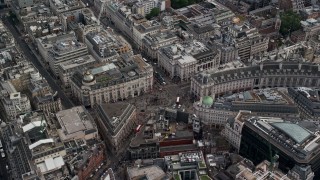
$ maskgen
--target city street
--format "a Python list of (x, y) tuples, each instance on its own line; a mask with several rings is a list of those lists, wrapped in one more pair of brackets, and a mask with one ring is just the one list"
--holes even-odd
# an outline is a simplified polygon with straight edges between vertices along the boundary
[(28, 60), (37, 68), (40, 73), (47, 81), (53, 90), (58, 92), (58, 96), (60, 97), (62, 105), (66, 108), (70, 108), (74, 106), (72, 102), (65, 94), (60, 86), (56, 83), (54, 79), (42, 65), (39, 61), (39, 60), (32, 52), (28, 45), (21, 37), (22, 37), (20, 33), (17, 29), (13, 24), (13, 20), (8, 17), (2, 17), (2, 19), (4, 23), (8, 28), (12, 34), (15, 39), (16, 43), (19, 47), (19, 48)]

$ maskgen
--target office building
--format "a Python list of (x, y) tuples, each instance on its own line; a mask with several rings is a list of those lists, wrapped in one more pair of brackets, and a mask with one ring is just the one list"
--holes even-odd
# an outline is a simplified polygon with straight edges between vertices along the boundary
[(217, 24), (203, 24), (196, 22), (186, 25), (187, 31), (194, 39), (200, 40), (204, 40), (209, 38), (214, 35), (219, 35), (220, 33), (220, 26)]
[(39, 38), (36, 40), (37, 44), (38, 50), (43, 59), (49, 64), (51, 70), (54, 74), (54, 75), (58, 76), (58, 65), (63, 62), (80, 57), (84, 56), (88, 54), (87, 46), (84, 44), (80, 42), (78, 42), (73, 32), (72, 32), (64, 34), (58, 35), (54, 34)]
[(318, 22), (318, 19), (310, 18), (308, 19), (304, 20), (306, 21), (301, 21), (301, 25), (303, 29), (303, 31), (305, 34), (305, 39), (303, 40), (307, 41), (311, 38), (312, 38), (313, 35), (317, 35), (320, 29), (320, 26)]
[[(281, 118), (271, 117), (262, 117), (246, 115), (242, 115), (238, 120), (243, 123), (239, 124), (234, 120), (234, 127), (241, 135), (240, 149), (239, 151), (241, 155), (252, 160), (255, 165), (265, 159), (277, 158), (279, 163), (278, 167), (286, 173), (290, 169), (292, 169), (295, 165), (306, 166), (310, 165), (316, 180), (320, 174), (320, 155), (319, 150), (320, 146), (318, 143), (319, 136), (317, 132), (317, 128), (309, 127), (300, 124), (287, 121)], [(306, 173), (310, 172), (308, 168), (302, 168)]]
[(158, 65), (172, 78), (178, 78), (183, 81), (183, 80), (187, 80), (199, 72), (212, 69), (218, 67), (220, 64), (220, 52), (218, 51), (210, 50), (207, 46), (200, 42), (195, 40), (190, 42), (180, 43), (164, 47), (159, 49), (158, 56)]
[(243, 62), (247, 61), (251, 56), (255, 56), (260, 55), (266, 52), (267, 52), (269, 41), (269, 37), (265, 37), (260, 34), (256, 28), (252, 28), (248, 23), (239, 22), (235, 22), (233, 25), (228, 27), (228, 30), (235, 40), (235, 47), (236, 47), (238, 51), (238, 55)]
[(290, 96), (298, 106), (302, 117), (307, 118), (318, 120), (320, 117), (319, 118), (320, 113), (319, 109), (318, 109), (320, 101), (319, 100), (319, 90), (316, 88), (296, 87), (298, 88), (288, 88), (288, 92)]
[(142, 41), (142, 50), (144, 54), (152, 60), (156, 60), (158, 56), (158, 50), (163, 47), (168, 45), (173, 44), (179, 40), (178, 36), (173, 32), (169, 30), (169, 31), (160, 32), (155, 34), (149, 34), (144, 37)]
[(14, 47), (3, 50), (3, 51), (0, 52), (0, 60), (1, 74), (3, 74), (4, 80), (7, 81), (11, 82), (14, 87), (15, 87), (17, 91), (22, 91), (27, 89), (28, 85), (30, 82), (31, 77), (39, 77), (40, 79), (40, 74), (39, 74), (37, 69), (33, 66), (31, 62), (28, 62), (22, 54)]
[(127, 175), (127, 180), (137, 180), (143, 178), (158, 180), (165, 178), (166, 178), (166, 174), (159, 166), (155, 165), (150, 165), (152, 166), (138, 167), (130, 167), (128, 168), (126, 173)]
[(238, 59), (238, 51), (236, 47), (235, 48), (235, 43), (230, 36), (226, 35), (227, 34), (222, 34), (222, 35), (215, 38), (216, 37), (210, 37), (210, 39), (207, 44), (207, 45), (210, 49), (219, 50), (220, 52), (220, 64), (225, 64), (234, 61)]
[(5, 124), (7, 123), (2, 123), (1, 126), (1, 133), (3, 140), (3, 144), (6, 148), (6, 153), (8, 161), (8, 165), (10, 166), (10, 172), (9, 177), (13, 179), (22, 180), (26, 179), (23, 177), (44, 178), (41, 173), (40, 170), (33, 166), (33, 164), (30, 164), (31, 158), (31, 154), (29, 150), (28, 145), (25, 141), (25, 137), (22, 137), (21, 133), (15, 133), (19, 130), (16, 128), (18, 128), (17, 124), (11, 123)]
[(57, 131), (62, 142), (65, 142), (71, 140), (77, 140), (79, 139), (84, 140), (97, 139), (98, 137), (98, 132), (95, 124), (92, 117), (91, 116), (83, 106), (78, 106), (70, 109), (64, 110), (57, 112), (55, 116), (61, 128), (60, 127)]
[(72, 95), (76, 97), (83, 105), (87, 106), (91, 106), (105, 102), (112, 102), (137, 96), (151, 90), (153, 86), (153, 70), (152, 66), (148, 64), (142, 59), (141, 55), (137, 55), (131, 56), (131, 53), (130, 56), (122, 55), (117, 61), (111, 62), (101, 66), (96, 67), (87, 71), (83, 74), (80, 72), (75, 73), (72, 77), (70, 82), (71, 86)]
[(58, 39), (54, 42), (51, 42), (53, 47), (48, 50), (48, 60), (51, 71), (53, 72), (55, 76), (58, 76), (58, 66), (59, 64), (68, 60), (73, 59), (84, 56), (88, 54), (88, 50), (86, 45), (82, 43), (77, 41), (76, 37), (73, 35), (68, 36), (70, 37), (65, 37), (62, 39)]
[(15, 41), (12, 35), (8, 29), (6, 28), (2, 22), (0, 22), (0, 49), (10, 48), (11, 47), (15, 46)]
[(176, 179), (182, 180), (183, 179), (210, 179), (206, 173), (207, 166), (202, 152), (200, 151), (189, 151), (191, 152), (186, 152), (164, 157), (166, 165), (168, 169), (172, 174), (172, 176)]
[[(106, 158), (105, 147), (103, 143), (96, 143), (94, 146), (90, 147), (87, 151), (83, 151), (83, 153), (79, 154), (76, 155), (72, 160), (67, 162), (71, 168), (72, 169), (71, 173), (75, 174), (74, 178), (78, 178), (80, 180), (84, 180), (92, 178), (92, 174), (105, 162)], [(110, 180), (114, 180), (116, 179), (112, 179)]]
[(100, 131), (103, 139), (106, 144), (106, 146), (112, 153), (117, 154), (123, 152), (123, 147), (128, 139), (127, 139), (132, 132), (136, 125), (136, 109), (133, 105), (125, 103), (117, 103), (115, 104), (103, 104), (95, 105), (95, 110), (97, 114), (95, 120)]
[(98, 32), (96, 31), (91, 32), (86, 35), (85, 42), (87, 45), (90, 52), (93, 56), (94, 58), (100, 62), (104, 62), (109, 61), (116, 59), (119, 55), (127, 53), (132, 53), (132, 48), (130, 44), (121, 36), (114, 33), (112, 29), (108, 28), (110, 29), (104, 30), (102, 30)]
[(157, 5), (157, 1), (153, 0), (145, 0), (142, 2), (135, 2), (137, 3), (133, 4), (132, 9), (134, 13), (139, 14), (143, 16), (145, 16), (149, 14), (153, 8), (156, 8), (158, 4)]
[(214, 72), (204, 72), (192, 77), (191, 82), (191, 93), (198, 97), (210, 96), (213, 97), (222, 95), (230, 92), (234, 92), (257, 88), (274, 87), (298, 87), (302, 86), (311, 87), (319, 86), (319, 82), (317, 78), (320, 69), (318, 65), (316, 65), (309, 63), (298, 63), (293, 61), (291, 62), (264, 62), (258, 65), (254, 65), (249, 67), (245, 67), (242, 65), (235, 65), (230, 68), (218, 70)]
[(279, 5), (280, 9), (287, 10), (292, 10), (294, 12), (299, 12), (299, 11), (304, 9), (305, 7), (305, 1), (303, 0), (280, 0), (279, 3)]
[(77, 71), (83, 71), (88, 68), (93, 66), (93, 65), (97, 64), (97, 61), (90, 55), (87, 55), (73, 59), (60, 63), (58, 69), (60, 81), (61, 81), (63, 86), (67, 89), (70, 88), (70, 79), (73, 74)]
[[(268, 179), (268, 177), (271, 177), (271, 179), (275, 179), (290, 180), (290, 178), (284, 173), (276, 167), (276, 163), (272, 164), (269, 161), (265, 160), (254, 166), (251, 161), (247, 159), (244, 159), (239, 162), (230, 166), (225, 172), (226, 177), (225, 175), (224, 179), (226, 180), (237, 179), (245, 179), (249, 180), (258, 179)], [(217, 178), (220, 176), (216, 176)]]
[(63, 13), (61, 13), (60, 18), (64, 31), (74, 31), (77, 38), (80, 42), (84, 43), (86, 34), (93, 31), (97, 31), (102, 28), (102, 24), (98, 26), (98, 20), (94, 14), (94, 12), (89, 8), (80, 8), (82, 9), (77, 9), (72, 11), (68, 11)]
[(150, 120), (144, 125), (140, 125), (142, 126), (139, 131), (140, 132), (136, 132), (136, 136), (132, 139), (130, 143), (130, 147), (128, 149), (130, 156), (131, 159), (141, 159), (158, 158), (159, 156), (159, 144), (158, 146), (159, 137), (156, 136), (157, 130), (157, 128), (155, 120)]
[(57, 96), (57, 92), (53, 92), (51, 88), (45, 79), (39, 79), (41, 80), (35, 79), (31, 79), (30, 83), (28, 86), (29, 96), (31, 100), (32, 98), (32, 103), (35, 109), (37, 110), (41, 110), (48, 113), (54, 113), (59, 111), (63, 109), (62, 108), (61, 99)]
[[(22, 130), (26, 141), (31, 154), (31, 159), (30, 163), (38, 168), (45, 179), (49, 179), (55, 177), (60, 178), (69, 174), (63, 158), (66, 154), (66, 149), (65, 151), (64, 145), (59, 139), (58, 135), (55, 131), (55, 126), (52, 122), (48, 120), (46, 115), (41, 112), (32, 112), (20, 117), (23, 123)], [(49, 130), (49, 127), (53, 129)]]
[(134, 26), (133, 25), (132, 31), (132, 35), (133, 43), (134, 41), (137, 45), (137, 48), (140, 49), (142, 48), (142, 41), (144, 37), (148, 34), (152, 35), (157, 33), (160, 32), (161, 28), (161, 23), (155, 20), (151, 20), (153, 21), (148, 21), (138, 24), (140, 25)]
[(26, 41), (34, 43), (36, 43), (36, 39), (42, 37), (52, 34), (58, 34), (63, 33), (63, 27), (61, 22), (60, 19), (56, 19), (55, 21), (48, 21), (50, 22), (44, 21), (39, 21), (26, 23), (25, 26), (26, 31), (28, 34), (28, 38), (27, 36)]
[(274, 116), (295, 118), (299, 118), (298, 106), (294, 102), (289, 96), (287, 89), (283, 88), (275, 89), (277, 88), (271, 89), (263, 89), (246, 91), (232, 94), (232, 95), (215, 98), (215, 99), (209, 96), (207, 96), (200, 98), (200, 101), (194, 103), (195, 114), (200, 118), (202, 123), (213, 126), (218, 127), (224, 126), (229, 118), (236, 115), (240, 110), (247, 110), (252, 112), (252, 114), (263, 116)]
[(50, 7), (42, 1), (40, 0), (16, 0), (21, 2), (23, 3), (18, 3), (12, 2), (11, 5), (11, 9), (15, 14), (20, 23), (23, 25), (24, 30), (27, 30), (28, 24), (34, 22), (41, 21), (54, 22), (58, 20), (59, 18), (52, 13)]
[(21, 8), (29, 7), (33, 5), (34, 5), (34, 0), (13, 0), (13, 3), (15, 3)]
[(85, 7), (85, 4), (80, 0), (49, 0), (49, 4), (55, 15), (59, 15), (59, 14), (67, 11), (71, 11), (76, 9), (80, 9)]
[(193, 4), (183, 8), (177, 9), (173, 12), (178, 15), (181, 16), (189, 22), (191, 22), (199, 24), (203, 24), (204, 26), (213, 24), (215, 21), (214, 13), (213, 13), (215, 6), (209, 2), (200, 2), (202, 3)]
[(9, 82), (2, 82), (1, 85), (2, 92), (1, 93), (1, 102), (2, 108), (5, 112), (7, 116), (7, 118), (12, 119), (13, 119), (18, 115), (26, 113), (31, 111), (31, 104), (29, 99), (26, 94), (20, 93), (22, 92), (17, 92), (13, 85)]

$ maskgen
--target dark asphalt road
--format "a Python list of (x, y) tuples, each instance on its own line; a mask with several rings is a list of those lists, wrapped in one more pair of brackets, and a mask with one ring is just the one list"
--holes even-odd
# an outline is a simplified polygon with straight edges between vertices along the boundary
[(23, 53), (27, 59), (28, 60), (33, 63), (33, 65), (37, 68), (40, 73), (47, 81), (50, 86), (53, 90), (58, 92), (58, 96), (60, 97), (62, 104), (65, 108), (70, 108), (74, 106), (70, 99), (67, 97), (61, 88), (55, 81), (54, 79), (42, 65), (38, 60), (36, 56), (33, 54), (31, 50), (27, 44), (22, 38), (21, 34), (13, 24), (12, 20), (8, 18), (4, 17), (2, 19), (4, 23), (10, 31), (15, 39), (17, 44), (23, 52)]

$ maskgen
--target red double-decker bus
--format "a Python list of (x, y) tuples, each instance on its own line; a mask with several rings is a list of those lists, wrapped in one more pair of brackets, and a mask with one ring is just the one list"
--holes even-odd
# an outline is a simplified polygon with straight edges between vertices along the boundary
[(140, 131), (142, 127), (142, 125), (138, 125), (136, 129), (135, 128), (135, 133), (141, 132)]

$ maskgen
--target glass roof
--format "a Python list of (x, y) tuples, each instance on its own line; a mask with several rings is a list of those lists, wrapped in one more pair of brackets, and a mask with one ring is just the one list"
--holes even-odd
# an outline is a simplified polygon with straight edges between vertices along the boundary
[(304, 141), (311, 136), (311, 133), (305, 129), (300, 126), (296, 124), (288, 123), (284, 123), (284, 122), (282, 123), (272, 123), (271, 125), (278, 129), (284, 133), (298, 143), (300, 143)]

